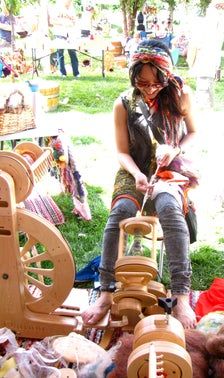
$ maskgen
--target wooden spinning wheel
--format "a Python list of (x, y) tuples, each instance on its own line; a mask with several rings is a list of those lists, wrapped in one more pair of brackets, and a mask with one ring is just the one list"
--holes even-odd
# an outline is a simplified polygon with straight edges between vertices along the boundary
[[(17, 205), (26, 198), (32, 191), (34, 184), (48, 168), (51, 151), (42, 149), (32, 143), (21, 143), (17, 152), (0, 151), (0, 244), (1, 248), (0, 279), (1, 312), (0, 317), (0, 327), (9, 327), (18, 334), (27, 337), (41, 338), (49, 335), (66, 334), (75, 329), (77, 321), (73, 317), (79, 313), (79, 305), (66, 304), (66, 308), (61, 308), (69, 296), (72, 289), (75, 275), (75, 264), (69, 248), (67, 244), (56, 227), (42, 217), (21, 208)], [(33, 157), (30, 165), (23, 156), (28, 153)]]

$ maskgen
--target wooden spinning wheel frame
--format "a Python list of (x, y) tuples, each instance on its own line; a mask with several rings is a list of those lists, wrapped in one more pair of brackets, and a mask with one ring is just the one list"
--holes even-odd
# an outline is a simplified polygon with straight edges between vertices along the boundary
[[(62, 310), (62, 316), (58, 316), (58, 311), (70, 294), (73, 287), (75, 275), (75, 267), (74, 260), (68, 245), (56, 227), (45, 219), (18, 206), (31, 192), (37, 179), (47, 172), (51, 151), (42, 149), (30, 142), (26, 142), (19, 145), (22, 153), (1, 151), (0, 156), (0, 237), (1, 253), (0, 276), (1, 282), (0, 286), (1, 306), (0, 322), (1, 326), (8, 326), (17, 333), (27, 337), (43, 337), (47, 335), (64, 334), (75, 329), (76, 322), (74, 313), (78, 313), (78, 306), (69, 305), (69, 310), (66, 314), (70, 311), (70, 317), (64, 315)], [(23, 156), (28, 150), (35, 158), (34, 164), (29, 164)]]

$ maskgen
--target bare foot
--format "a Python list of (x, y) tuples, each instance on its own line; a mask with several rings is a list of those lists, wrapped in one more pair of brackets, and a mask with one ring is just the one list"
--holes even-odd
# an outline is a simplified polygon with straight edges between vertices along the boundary
[(194, 312), (189, 303), (189, 295), (174, 295), (177, 299), (177, 305), (174, 307), (173, 312), (173, 316), (179, 320), (182, 324), (185, 329), (195, 328), (196, 324), (196, 316)]
[(106, 314), (110, 308), (112, 304), (112, 293), (110, 292), (103, 291), (100, 296), (93, 305), (90, 306), (86, 311), (81, 314), (84, 324), (92, 325), (98, 323)]

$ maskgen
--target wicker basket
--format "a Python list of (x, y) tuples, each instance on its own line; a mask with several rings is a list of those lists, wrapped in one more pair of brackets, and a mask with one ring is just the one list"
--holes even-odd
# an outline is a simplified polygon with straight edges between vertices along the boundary
[[(4, 108), (0, 110), (0, 135), (5, 135), (14, 133), (26, 130), (36, 128), (33, 111), (30, 105), (24, 105), (24, 96), (22, 92), (16, 90), (10, 94), (6, 101)], [(14, 107), (10, 106), (10, 100), (14, 94), (19, 94), (21, 98), (18, 106)]]

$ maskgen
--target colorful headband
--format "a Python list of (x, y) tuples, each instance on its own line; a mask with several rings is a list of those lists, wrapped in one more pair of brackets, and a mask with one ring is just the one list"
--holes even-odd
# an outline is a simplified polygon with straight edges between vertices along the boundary
[(150, 63), (152, 64), (163, 73), (167, 76), (170, 77), (172, 74), (172, 67), (173, 69), (172, 61), (168, 53), (162, 49), (158, 47), (155, 47), (139, 46), (135, 52), (132, 57), (132, 64), (134, 64), (139, 61), (143, 63)]

